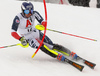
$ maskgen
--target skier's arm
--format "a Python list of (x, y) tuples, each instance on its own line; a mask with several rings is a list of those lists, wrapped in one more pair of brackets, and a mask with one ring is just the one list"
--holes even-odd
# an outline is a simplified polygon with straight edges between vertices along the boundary
[(47, 21), (44, 21), (43, 17), (36, 11), (34, 11), (34, 14), (36, 19), (39, 23), (45, 27), (47, 23)]
[(11, 34), (15, 39), (19, 40), (21, 37), (15, 32), (11, 32)]
[(24, 37), (20, 37), (17, 32), (17, 31), (20, 21), (18, 16), (16, 16), (13, 22), (11, 31), (11, 35), (16, 39), (20, 41), (22, 42), (20, 43), (24, 46), (27, 46), (27, 41)]
[(19, 40), (21, 38), (18, 34), (17, 32), (18, 26), (20, 22), (19, 18), (20, 17), (16, 16), (13, 21), (12, 27), (11, 30), (11, 34), (15, 39)]

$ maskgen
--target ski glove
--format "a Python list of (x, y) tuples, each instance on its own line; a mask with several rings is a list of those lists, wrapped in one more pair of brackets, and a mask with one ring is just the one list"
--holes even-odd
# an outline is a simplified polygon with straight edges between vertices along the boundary
[(18, 40), (22, 42), (20, 43), (24, 46), (26, 46), (28, 43), (26, 39), (24, 38), (26, 37), (22, 37)]
[(59, 54), (58, 53), (57, 59), (60, 61), (64, 61), (65, 59), (65, 57), (63, 55)]
[(43, 21), (41, 24), (45, 27), (46, 27), (47, 21)]

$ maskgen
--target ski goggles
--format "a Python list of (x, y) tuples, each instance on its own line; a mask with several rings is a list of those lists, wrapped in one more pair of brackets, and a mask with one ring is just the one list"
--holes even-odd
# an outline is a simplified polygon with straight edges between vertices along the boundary
[(33, 10), (24, 10), (25, 15), (26, 14), (30, 14), (29, 13), (33, 14)]

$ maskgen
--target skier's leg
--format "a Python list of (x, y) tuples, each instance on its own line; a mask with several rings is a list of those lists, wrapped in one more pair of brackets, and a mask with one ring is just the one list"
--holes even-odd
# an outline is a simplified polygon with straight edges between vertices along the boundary
[[(77, 57), (76, 53), (75, 55), (74, 53), (75, 57), (71, 54), (74, 52), (72, 52), (68, 49), (62, 46), (63, 45), (53, 44), (53, 43), (50, 39), (49, 37), (45, 36), (44, 42), (43, 43), (48, 47), (50, 48), (48, 49), (51, 49), (55, 51), (57, 51), (67, 56), (71, 56), (72, 58), (76, 58)], [(39, 34), (40, 32), (40, 40), (42, 40), (43, 36), (43, 34), (40, 30)]]
[[(49, 46), (49, 49), (52, 49), (54, 44), (53, 43), (49, 37), (47, 36), (45, 36), (43, 44), (44, 43), (48, 48)], [(39, 32), (40, 36), (40, 40), (42, 40), (44, 34), (40, 31)]]
[[(58, 53), (53, 50), (50, 49), (45, 45), (44, 44), (40, 47), (41, 51), (42, 51), (51, 56), (54, 58), (56, 58), (60, 60), (60, 61), (64, 61), (65, 59), (66, 58), (62, 55)], [(34, 38), (32, 39), (30, 39), (28, 40), (29, 44), (32, 48), (36, 48), (36, 50), (39, 46), (40, 45), (38, 41)]]
[(61, 61), (65, 61), (66, 58), (61, 54), (58, 53), (53, 50), (49, 49), (46, 45), (42, 45), (40, 49), (47, 54), (53, 57), (54, 58), (56, 58)]
[(70, 50), (62, 46), (63, 45), (54, 44), (53, 49), (53, 50), (63, 53), (65, 55), (69, 56), (71, 52)]
[(73, 59), (77, 59), (77, 54), (73, 52), (72, 52), (68, 49), (61, 45), (55, 44), (54, 43), (53, 50), (54, 50), (59, 52), (65, 55), (73, 58)]

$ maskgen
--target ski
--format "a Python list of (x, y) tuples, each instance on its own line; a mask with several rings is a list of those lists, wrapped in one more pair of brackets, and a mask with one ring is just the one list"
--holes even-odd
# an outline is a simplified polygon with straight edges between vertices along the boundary
[(65, 61), (66, 62), (78, 69), (80, 71), (82, 71), (84, 67), (84, 66), (74, 62), (66, 58)]
[[(68, 56), (70, 58), (71, 56), (71, 59), (78, 61), (82, 61), (82, 63), (83, 63), (92, 69), (95, 69), (93, 68), (97, 65), (96, 64), (84, 59), (79, 56), (77, 56), (77, 54), (73, 52), (72, 52), (68, 49), (64, 47), (61, 45), (55, 44), (53, 49), (59, 52), (66, 56)], [(84, 66), (83, 66), (72, 61), (68, 59), (65, 60), (65, 61), (72, 65), (81, 71), (83, 70)], [(72, 57), (75, 56), (75, 58)], [(57, 50), (57, 49), (58, 49), (59, 50)]]
[(92, 69), (95, 69), (93, 68), (97, 65), (96, 64), (84, 59), (78, 56), (77, 59), (78, 60), (82, 60), (83, 63)]

